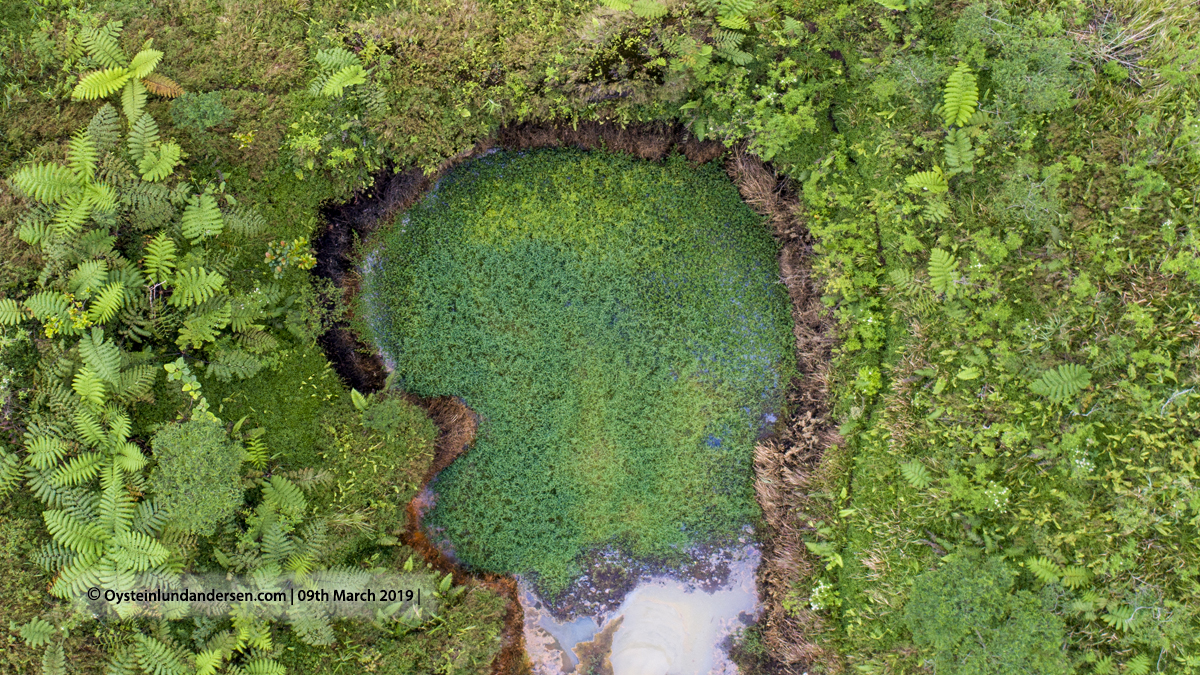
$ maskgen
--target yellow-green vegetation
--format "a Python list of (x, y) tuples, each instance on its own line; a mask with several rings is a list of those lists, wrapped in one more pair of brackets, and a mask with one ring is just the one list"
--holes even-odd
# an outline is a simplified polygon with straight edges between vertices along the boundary
[(684, 547), (734, 535), (755, 517), (751, 464), (754, 441), (776, 411), (791, 370), (787, 296), (776, 280), (775, 245), (718, 166), (692, 168), (679, 156), (661, 166), (617, 156), (561, 151), (492, 155), (460, 167), (420, 204), (401, 215), (366, 258), (361, 314), (407, 388), (422, 395), (460, 395), (483, 419), (474, 449), (439, 476), (429, 527), (444, 530), (459, 558), (481, 570), (535, 574), (544, 590), (556, 592), (577, 574), (576, 559), (586, 548), (617, 544), (640, 556), (677, 556)]
[[(525, 123), (612, 127), (631, 122), (677, 125), (769, 161), (799, 199), (801, 277), (811, 272), (838, 329), (825, 395), (841, 444), (772, 489), (808, 539), (804, 551), (767, 547), (768, 563), (797, 570), (772, 619), (750, 632), (741, 652), (769, 672), (1194, 673), (1200, 669), (1197, 458), (1200, 454), (1200, 241), (1196, 187), (1200, 180), (1200, 45), (1192, 0), (838, 0), (534, 0), (524, 3), (394, 0), (106, 0), (0, 3), (0, 196), (0, 396), (0, 572), (13, 633), (0, 643), (7, 672), (100, 671), (109, 660), (130, 672), (247, 674), (381, 670), (410, 657), (409, 672), (483, 672), (500, 620), (497, 599), (450, 603), (424, 626), (390, 620), (378, 635), (301, 616), (262, 624), (230, 619), (96, 623), (63, 601), (98, 575), (124, 583), (129, 567), (219, 572), (387, 565), (395, 513), (417, 467), (392, 463), (396, 499), (381, 507), (386, 488), (352, 481), (369, 449), (386, 431), (366, 426), (315, 341), (338, 316), (335, 290), (315, 287), (305, 269), (326, 202), (346, 202), (383, 167), (432, 169), (504, 128), (508, 137), (539, 133)], [(152, 437), (167, 425), (212, 415), (252, 458), (242, 465), (243, 504), (209, 539), (170, 529), (150, 491)], [(563, 580), (573, 548), (612, 535), (611, 519), (574, 503), (550, 515), (539, 546)], [(702, 433), (712, 392), (681, 393), (678, 413), (629, 441)], [(570, 406), (608, 415), (631, 405), (643, 385), (605, 380)], [(601, 418), (562, 421), (601, 450), (618, 447)], [(405, 411), (395, 441), (416, 452), (430, 428)], [(405, 373), (416, 387), (444, 380), (445, 365)], [(642, 539), (651, 548), (682, 539), (652, 527)], [(493, 334), (511, 337), (539, 314), (529, 312)], [(558, 337), (528, 346), (543, 355), (567, 350)], [(581, 228), (580, 250), (613, 243)], [(592, 528), (555, 543), (567, 519)], [(731, 195), (709, 168), (703, 191)], [(636, 192), (612, 214), (654, 202)], [(433, 654), (471, 654), (461, 663), (425, 660)], [(644, 282), (610, 267), (616, 286)], [(494, 198), (497, 217), (521, 203)], [(340, 480), (350, 508), (333, 503)], [(816, 644), (829, 658), (804, 663)], [(536, 246), (513, 247), (532, 264)], [(437, 325), (421, 339), (448, 340)], [(439, 269), (440, 293), (456, 288)], [(499, 242), (516, 231), (481, 232)]]

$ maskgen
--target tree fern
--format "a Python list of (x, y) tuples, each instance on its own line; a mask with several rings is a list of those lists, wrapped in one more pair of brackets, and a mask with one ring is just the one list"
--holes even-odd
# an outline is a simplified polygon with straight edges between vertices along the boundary
[(80, 36), (80, 41), (88, 55), (105, 67), (112, 68), (120, 68), (126, 64), (127, 58), (124, 52), (120, 49), (118, 39), (123, 25), (121, 21), (110, 22), (103, 27), (84, 29)]
[(210, 272), (203, 268), (192, 267), (187, 270), (180, 270), (172, 279), (173, 291), (168, 303), (173, 306), (182, 308), (197, 305), (213, 297), (218, 293), (224, 291), (225, 278), (217, 272)]
[(83, 76), (72, 92), (72, 97), (76, 99), (93, 100), (106, 97), (120, 90), (130, 78), (130, 72), (124, 67), (111, 67), (101, 70), (94, 71)]
[(157, 144), (145, 149), (144, 153), (138, 163), (138, 169), (143, 179), (152, 182), (159, 181), (171, 175), (176, 167), (181, 161), (182, 151), (180, 146), (172, 142)]
[(1047, 371), (1029, 386), (1034, 393), (1047, 397), (1056, 402), (1063, 402), (1073, 397), (1090, 384), (1091, 373), (1083, 366), (1076, 364), (1063, 364), (1052, 370)]
[(184, 235), (193, 245), (205, 239), (220, 234), (224, 226), (221, 213), (217, 206), (216, 198), (209, 194), (201, 194), (192, 198), (184, 211), (181, 222), (181, 228)]
[(963, 126), (967, 124), (976, 110), (978, 99), (977, 81), (968, 64), (962, 61), (950, 75), (943, 93), (942, 114), (946, 125), (954, 125)]
[(50, 203), (57, 202), (65, 197), (78, 191), (79, 182), (72, 169), (59, 165), (42, 163), (24, 167), (15, 172), (10, 180), (13, 186), (21, 193), (39, 201)]
[(928, 269), (932, 286), (938, 292), (951, 296), (955, 294), (958, 271), (958, 261), (950, 253), (935, 247), (931, 252)]
[(140, 163), (147, 150), (159, 140), (159, 128), (152, 116), (144, 112), (132, 125), (127, 142), (131, 159), (136, 163)]

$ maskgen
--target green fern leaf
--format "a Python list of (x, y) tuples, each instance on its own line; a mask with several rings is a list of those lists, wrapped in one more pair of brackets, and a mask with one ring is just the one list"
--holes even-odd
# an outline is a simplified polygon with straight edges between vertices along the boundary
[(62, 205), (55, 214), (53, 222), (53, 230), (58, 239), (69, 239), (78, 234), (87, 220), (92, 210), (92, 205), (86, 194), (82, 192), (77, 192), (64, 198)]
[(83, 76), (72, 92), (73, 99), (93, 100), (106, 97), (122, 88), (130, 78), (129, 72), (125, 68), (115, 67), (91, 72)]
[(12, 326), (21, 323), (26, 317), (25, 313), (21, 306), (14, 300), (8, 298), (0, 299), (0, 325)]
[(79, 350), (85, 365), (92, 369), (104, 381), (114, 385), (118, 383), (121, 358), (121, 351), (111, 339), (105, 339), (104, 331), (97, 327), (93, 327), (90, 332), (84, 334), (79, 343)]
[(148, 500), (139, 503), (132, 519), (132, 530), (150, 536), (156, 536), (167, 523), (167, 510), (158, 506), (155, 502)]
[(80, 130), (73, 135), (69, 143), (68, 158), (68, 165), (80, 182), (88, 182), (92, 180), (95, 174), (95, 166), (99, 158), (99, 154), (94, 142), (86, 130)]
[(118, 453), (115, 457), (115, 462), (117, 467), (129, 474), (135, 474), (142, 470), (147, 463), (147, 459), (136, 444), (129, 442), (121, 443)]
[(89, 367), (84, 367), (77, 372), (72, 383), (73, 390), (88, 404), (98, 408), (103, 405), (105, 398), (105, 389), (103, 379)]
[(632, 3), (626, 0), (601, 0), (601, 3), (608, 8), (618, 11), (626, 11), (630, 9), (632, 5)]
[(136, 651), (139, 667), (149, 675), (186, 675), (190, 670), (176, 651), (161, 641), (144, 635), (138, 635)]
[(146, 276), (156, 282), (163, 283), (171, 277), (176, 266), (176, 244), (166, 233), (161, 232), (147, 245), (146, 255), (143, 261), (143, 269)]
[(194, 675), (215, 675), (223, 660), (221, 651), (217, 650), (207, 650), (197, 653), (194, 658), (195, 660), (195, 668)]
[(22, 638), (29, 647), (37, 647), (49, 643), (55, 631), (54, 625), (44, 620), (39, 617), (35, 617), (25, 624), (20, 626), (19, 633)]
[(955, 294), (958, 275), (958, 261), (949, 253), (939, 248), (931, 249), (931, 254), (928, 269), (932, 286), (938, 292), (951, 296)]
[(139, 119), (144, 112), (147, 95), (147, 91), (140, 79), (133, 78), (128, 81), (121, 90), (121, 105), (127, 121), (133, 121)]
[(120, 532), (113, 538), (112, 543), (116, 550), (115, 557), (117, 562), (139, 572), (148, 570), (165, 562), (169, 554), (168, 550), (157, 541), (147, 535), (135, 532)]
[(1152, 662), (1147, 655), (1139, 653), (1124, 664), (1124, 675), (1147, 675), (1151, 672)]
[(71, 272), (68, 282), (68, 289), (79, 298), (85, 299), (90, 297), (93, 291), (97, 290), (106, 283), (108, 274), (108, 265), (106, 260), (101, 259), (82, 262), (76, 269)]
[(25, 446), (28, 453), (30, 463), (39, 470), (46, 470), (57, 465), (67, 451), (67, 447), (59, 439), (47, 436), (38, 436), (27, 439)]
[(143, 179), (152, 182), (159, 181), (171, 175), (176, 167), (181, 161), (182, 151), (181, 147), (175, 143), (169, 142), (156, 145), (146, 149), (138, 164), (139, 171)]
[(53, 318), (63, 321), (69, 321), (69, 306), (65, 297), (60, 293), (45, 291), (29, 297), (25, 301), (25, 305), (33, 314), (36, 319), (43, 321)]
[(1090, 583), (1091, 575), (1089, 570), (1085, 567), (1079, 566), (1068, 566), (1063, 570), (1062, 582), (1064, 586), (1073, 589), (1086, 588)]
[(97, 525), (89, 523), (83, 523), (66, 511), (52, 509), (43, 511), (43, 519), (46, 524), (47, 528), (54, 540), (74, 552), (84, 554), (94, 558), (98, 557), (103, 545), (104, 533)]
[(142, 399), (147, 396), (153, 387), (158, 371), (154, 366), (143, 364), (131, 368), (121, 373), (118, 380), (115, 393), (118, 398), (127, 403)]
[(267, 228), (267, 221), (255, 211), (243, 207), (224, 212), (224, 221), (233, 232), (244, 237), (251, 237), (264, 233)]
[(118, 40), (123, 24), (119, 21), (114, 21), (101, 28), (88, 28), (83, 30), (79, 40), (88, 54), (106, 68), (119, 68), (125, 65), (127, 58), (124, 52), (120, 49)]
[(231, 315), (231, 304), (227, 301), (205, 311), (197, 312), (184, 321), (184, 325), (180, 328), (176, 343), (181, 347), (199, 348), (206, 343), (215, 341), (219, 335), (219, 331), (226, 327), (229, 323)]
[(48, 646), (43, 656), (42, 665), (42, 675), (66, 675), (66, 663), (64, 651), (61, 643), (55, 643)]
[(102, 492), (97, 505), (98, 522), (106, 531), (116, 533), (128, 530), (133, 519), (135, 511), (134, 501), (125, 484), (124, 479), (117, 466), (110, 464), (103, 469), (101, 478)]
[(1048, 398), (1056, 402), (1063, 402), (1075, 396), (1090, 384), (1091, 373), (1083, 366), (1076, 364), (1062, 364), (1056, 369), (1047, 371), (1037, 380), (1030, 385), (1030, 389), (1035, 393)]
[(102, 288), (88, 310), (88, 317), (91, 322), (98, 324), (104, 324), (114, 318), (123, 305), (125, 294), (124, 285), (120, 282), (112, 282)]
[(151, 49), (144, 49), (136, 54), (130, 62), (128, 66), (133, 78), (143, 78), (153, 72), (163, 57), (163, 52)]
[(73, 421), (73, 426), (87, 447), (93, 447), (101, 445), (107, 440), (107, 436), (100, 422), (94, 412), (83, 406), (77, 408)]
[(136, 163), (140, 163), (147, 150), (159, 140), (159, 129), (157, 123), (149, 113), (143, 113), (132, 125), (127, 142), (131, 159)]
[(909, 176), (905, 178), (906, 184), (909, 190), (915, 193), (926, 192), (933, 194), (939, 194), (947, 192), (949, 188), (946, 178), (940, 167), (935, 166), (932, 170), (920, 172)]
[(933, 480), (927, 469), (921, 462), (914, 460), (900, 465), (901, 473), (907, 482), (915, 489), (921, 490), (926, 488), (932, 484)]
[(22, 465), (21, 461), (16, 454), (0, 450), (0, 498), (2, 498), (12, 491), (22, 475)]
[(298, 520), (302, 518), (307, 508), (307, 501), (298, 487), (286, 478), (277, 475), (271, 477), (270, 482), (263, 485), (263, 495), (264, 501), (273, 506), (286, 516)]
[(1056, 563), (1043, 556), (1044, 557), (1031, 557), (1026, 559), (1026, 565), (1034, 576), (1041, 581), (1045, 583), (1057, 583), (1061, 576), (1061, 569)]
[(315, 58), (322, 70), (331, 71), (337, 71), (355, 65), (362, 66), (361, 61), (357, 55), (343, 48), (333, 48), (325, 50), (319, 50)]
[(76, 457), (57, 469), (51, 479), (51, 483), (57, 487), (76, 486), (91, 480), (97, 476), (100, 470), (103, 458), (99, 453), (89, 452)]
[(946, 125), (954, 125), (963, 126), (967, 124), (975, 113), (978, 101), (978, 92), (977, 81), (968, 64), (961, 62), (949, 78), (943, 93), (942, 113)]
[(976, 154), (972, 146), (968, 132), (962, 129), (953, 128), (948, 131), (944, 147), (945, 160), (951, 174), (973, 172), (973, 164)]
[(210, 272), (202, 268), (191, 267), (187, 271), (179, 270), (173, 280), (174, 289), (168, 303), (175, 307), (189, 307), (205, 302), (224, 290), (225, 277), (216, 272)]
[(287, 669), (282, 665), (270, 659), (260, 658), (251, 661), (244, 667), (244, 675), (286, 675)]
[(107, 213), (112, 212), (115, 208), (117, 201), (117, 195), (114, 189), (108, 185), (103, 183), (90, 183), (86, 186), (84, 194), (91, 210)]
[(220, 234), (224, 226), (221, 212), (218, 208), (216, 200), (211, 194), (202, 194), (192, 198), (184, 211), (181, 222), (181, 228), (184, 235), (193, 245), (205, 239)]
[(738, 14), (720, 14), (717, 19), (719, 25), (724, 28), (734, 30), (747, 30), (751, 27), (746, 17)]
[(361, 65), (351, 65), (340, 70), (330, 76), (321, 89), (321, 94), (325, 96), (333, 96), (338, 97), (342, 96), (344, 89), (351, 86), (364, 83), (366, 80), (366, 74)]
[(633, 13), (641, 18), (650, 19), (657, 19), (666, 15), (668, 11), (667, 5), (657, 0), (635, 0), (632, 4), (631, 8)]
[(68, 167), (51, 164), (37, 164), (20, 168), (10, 179), (14, 187), (21, 193), (36, 200), (47, 203), (56, 203), (71, 194), (77, 193), (79, 189), (79, 182), (73, 171)]
[(102, 153), (114, 149), (119, 141), (121, 132), (119, 116), (115, 108), (110, 104), (105, 104), (92, 118), (87, 128), (87, 133), (94, 143), (98, 151)]

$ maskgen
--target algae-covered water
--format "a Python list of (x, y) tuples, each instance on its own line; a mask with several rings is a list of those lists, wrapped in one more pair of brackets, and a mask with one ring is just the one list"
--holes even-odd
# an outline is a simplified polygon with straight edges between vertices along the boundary
[(475, 446), (435, 480), (436, 505), (424, 522), (435, 541), (470, 568), (523, 575), (540, 593), (552, 598), (586, 573), (585, 553), (612, 545), (634, 558), (683, 562), (694, 545), (731, 540), (758, 515), (752, 488), (753, 443), (773, 419), (792, 369), (789, 305), (777, 273), (776, 244), (717, 164), (694, 168), (679, 158), (656, 164), (603, 153), (545, 151), (495, 154), (461, 166), (381, 234), (364, 271), (360, 315), (407, 390), (425, 396), (460, 395), (482, 418)]

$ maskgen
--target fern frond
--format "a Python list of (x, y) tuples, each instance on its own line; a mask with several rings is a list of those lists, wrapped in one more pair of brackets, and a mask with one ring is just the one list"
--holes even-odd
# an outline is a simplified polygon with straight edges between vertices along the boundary
[(146, 89), (140, 80), (132, 77), (123, 87), (121, 93), (121, 105), (127, 121), (131, 122), (140, 118), (145, 111), (146, 95)]
[(90, 297), (91, 293), (106, 284), (108, 273), (108, 265), (106, 259), (84, 261), (71, 272), (68, 282), (68, 289), (77, 296), (85, 299)]
[(80, 183), (71, 168), (59, 165), (42, 163), (24, 167), (15, 172), (10, 179), (11, 183), (21, 193), (38, 201), (55, 204), (68, 195), (78, 193)]
[(148, 536), (156, 536), (167, 523), (167, 511), (159, 506), (153, 500), (145, 500), (138, 504), (132, 520), (132, 530)]
[(84, 334), (79, 343), (79, 351), (85, 365), (89, 367), (105, 381), (115, 385), (118, 381), (121, 359), (121, 351), (111, 339), (105, 339), (104, 331), (99, 328), (93, 327), (91, 331)]
[(41, 675), (67, 675), (65, 655), (62, 644), (56, 642), (48, 646), (43, 656), (42, 663), (42, 671)]
[(1069, 588), (1074, 589), (1084, 588), (1090, 584), (1091, 573), (1086, 567), (1078, 566), (1068, 566), (1063, 570), (1062, 581), (1063, 585)]
[(93, 182), (88, 184), (85, 189), (85, 195), (91, 210), (106, 213), (112, 212), (116, 206), (117, 200), (117, 195), (114, 189), (110, 186), (106, 184)]
[(142, 82), (149, 92), (165, 98), (177, 98), (187, 92), (177, 83), (173, 80), (158, 73), (152, 73), (142, 78)]
[(631, 2), (624, 0), (601, 0), (601, 3), (608, 8), (618, 11), (627, 11), (632, 7)]
[(905, 181), (909, 190), (916, 193), (923, 192), (927, 192), (931, 194), (938, 194), (947, 192), (949, 188), (946, 178), (940, 167), (935, 166), (932, 170), (920, 172), (906, 177)]
[(76, 411), (73, 421), (74, 428), (87, 447), (93, 447), (101, 445), (107, 440), (107, 435), (99, 420), (93, 412), (86, 407), (80, 406)]
[(111, 464), (103, 469), (101, 482), (102, 486), (102, 493), (97, 505), (97, 510), (100, 526), (110, 532), (120, 532), (128, 530), (134, 515), (135, 507), (133, 498), (127, 490), (120, 472), (115, 465)]
[(32, 561), (46, 572), (53, 574), (70, 564), (75, 557), (75, 553), (56, 542), (51, 541), (43, 545), (41, 549), (32, 556)]
[(266, 221), (256, 210), (240, 207), (224, 212), (224, 220), (230, 230), (244, 237), (251, 237), (264, 233), (268, 227)]
[(166, 644), (154, 638), (143, 635), (138, 635), (135, 650), (140, 668), (150, 675), (184, 675), (190, 671), (177, 651)]
[(668, 9), (666, 5), (658, 0), (634, 0), (631, 7), (632, 12), (639, 17), (647, 19), (657, 19), (667, 15)]
[(98, 151), (102, 153), (109, 151), (115, 148), (120, 139), (120, 123), (117, 111), (111, 104), (105, 104), (92, 118), (87, 128), (87, 133), (94, 143)]
[(136, 163), (140, 163), (147, 150), (159, 140), (159, 129), (157, 123), (149, 113), (143, 113), (132, 125), (127, 142), (131, 159)]
[(127, 58), (124, 52), (120, 49), (118, 39), (123, 25), (121, 21), (109, 22), (105, 27), (84, 29), (80, 37), (81, 42), (88, 55), (107, 68), (121, 68), (126, 64)]
[(978, 88), (976, 79), (967, 63), (961, 62), (949, 77), (943, 93), (942, 115), (947, 126), (953, 125), (962, 126), (966, 125), (975, 113), (978, 101)]
[(219, 349), (211, 356), (205, 372), (209, 375), (227, 383), (235, 378), (240, 379), (246, 379), (255, 375), (262, 369), (263, 365), (261, 361), (249, 353), (235, 349)]
[(270, 482), (263, 484), (263, 497), (265, 502), (273, 506), (286, 516), (297, 520), (301, 518), (307, 508), (307, 502), (302, 492), (295, 484), (283, 477), (277, 475), (271, 477)]
[(1029, 386), (1034, 393), (1044, 396), (1056, 402), (1063, 402), (1073, 397), (1085, 388), (1090, 385), (1091, 373), (1083, 366), (1076, 364), (1063, 364), (1052, 370), (1047, 371)]
[(1044, 556), (1042, 557), (1031, 557), (1026, 560), (1026, 565), (1036, 578), (1045, 583), (1057, 583), (1061, 575), (1061, 570), (1057, 564)]
[(287, 669), (282, 665), (271, 659), (263, 658), (253, 660), (246, 664), (243, 670), (243, 675), (287, 675)]
[(43, 512), (43, 519), (46, 524), (47, 528), (54, 540), (73, 552), (97, 557), (102, 549), (104, 538), (104, 533), (97, 525), (80, 521), (63, 510), (51, 509)]
[(130, 74), (125, 68), (119, 67), (106, 68), (108, 69), (94, 71), (83, 76), (72, 92), (73, 99), (93, 100), (106, 97), (122, 88), (130, 78)]
[(163, 56), (163, 52), (152, 49), (144, 49), (136, 54), (130, 62), (128, 67), (133, 77), (138, 79), (143, 78), (151, 74), (160, 62)]
[(219, 335), (219, 331), (228, 325), (231, 314), (230, 303), (226, 301), (218, 303), (216, 307), (203, 310), (191, 315), (180, 328), (176, 343), (181, 347), (199, 348), (206, 343), (215, 341)]
[(69, 143), (68, 158), (68, 165), (79, 181), (84, 182), (91, 181), (95, 174), (95, 166), (100, 156), (93, 140), (86, 130), (79, 130), (72, 137)]
[(84, 192), (76, 192), (67, 196), (63, 199), (62, 204), (55, 214), (52, 225), (55, 236), (60, 239), (67, 239), (75, 236), (82, 228), (92, 210), (90, 201)]
[(181, 228), (184, 235), (193, 245), (210, 237), (219, 235), (224, 226), (221, 213), (217, 206), (216, 198), (209, 194), (201, 194), (192, 198), (184, 211), (181, 221)]
[(931, 249), (930, 261), (928, 269), (932, 286), (937, 292), (946, 294), (948, 296), (953, 296), (956, 289), (958, 262), (951, 254), (939, 248)]
[(203, 268), (192, 267), (187, 270), (180, 270), (174, 277), (172, 284), (174, 288), (168, 303), (175, 307), (190, 307), (201, 303), (224, 291), (225, 278), (217, 272), (210, 272)]
[(89, 481), (97, 476), (100, 470), (103, 458), (99, 453), (89, 452), (76, 457), (58, 468), (51, 479), (52, 484), (58, 487), (76, 486)]
[(118, 563), (139, 572), (148, 570), (161, 564), (166, 561), (169, 551), (156, 540), (144, 534), (133, 532), (122, 532), (113, 537), (112, 544), (115, 548), (115, 559)]
[(932, 484), (933, 480), (926, 467), (921, 462), (913, 460), (900, 465), (901, 472), (906, 481), (915, 489), (921, 490), (926, 488)]
[(972, 146), (968, 132), (962, 129), (953, 128), (948, 131), (946, 140), (944, 144), (944, 155), (951, 174), (972, 172), (976, 153)]
[(147, 245), (146, 254), (142, 264), (144, 272), (149, 278), (157, 282), (165, 282), (170, 278), (176, 265), (176, 244), (165, 232), (161, 232)]
[(91, 304), (88, 311), (88, 317), (91, 322), (98, 324), (103, 324), (109, 322), (121, 308), (124, 302), (125, 292), (124, 285), (119, 281), (110, 283), (103, 287)]
[(181, 160), (182, 150), (178, 144), (171, 142), (159, 144), (146, 149), (138, 164), (139, 171), (143, 179), (152, 182), (158, 181), (170, 176)]
[(117, 467), (129, 474), (135, 474), (142, 470), (147, 463), (147, 460), (137, 445), (130, 442), (125, 442), (120, 445), (120, 449), (115, 457), (115, 462)]
[(16, 301), (9, 298), (0, 299), (0, 325), (5, 325), (9, 326), (18, 324), (24, 320), (26, 316), (22, 308)]
[(195, 666), (194, 675), (215, 675), (223, 660), (221, 651), (217, 650), (208, 650), (197, 653), (194, 658)]
[(366, 82), (366, 74), (363, 68), (359, 65), (350, 65), (336, 72), (330, 76), (321, 89), (321, 94), (325, 96), (333, 96), (338, 97), (342, 96), (345, 88)]
[(72, 383), (72, 388), (81, 399), (94, 407), (101, 407), (105, 400), (105, 389), (103, 379), (89, 367), (84, 367), (77, 372)]
[(25, 301), (25, 306), (33, 313), (34, 317), (43, 322), (53, 317), (62, 320), (69, 320), (69, 306), (67, 300), (62, 294), (49, 291), (44, 291), (29, 297)]
[(315, 58), (322, 70), (331, 71), (337, 71), (354, 65), (361, 66), (361, 61), (357, 55), (341, 47), (329, 49), (319, 50)]
[(38, 647), (49, 642), (55, 631), (54, 625), (44, 620), (39, 617), (35, 617), (25, 624), (19, 627), (19, 634), (28, 646), (33, 647)]
[(147, 364), (142, 364), (129, 369), (120, 374), (115, 393), (118, 398), (126, 402), (131, 402), (147, 396), (154, 385), (159, 369)]

